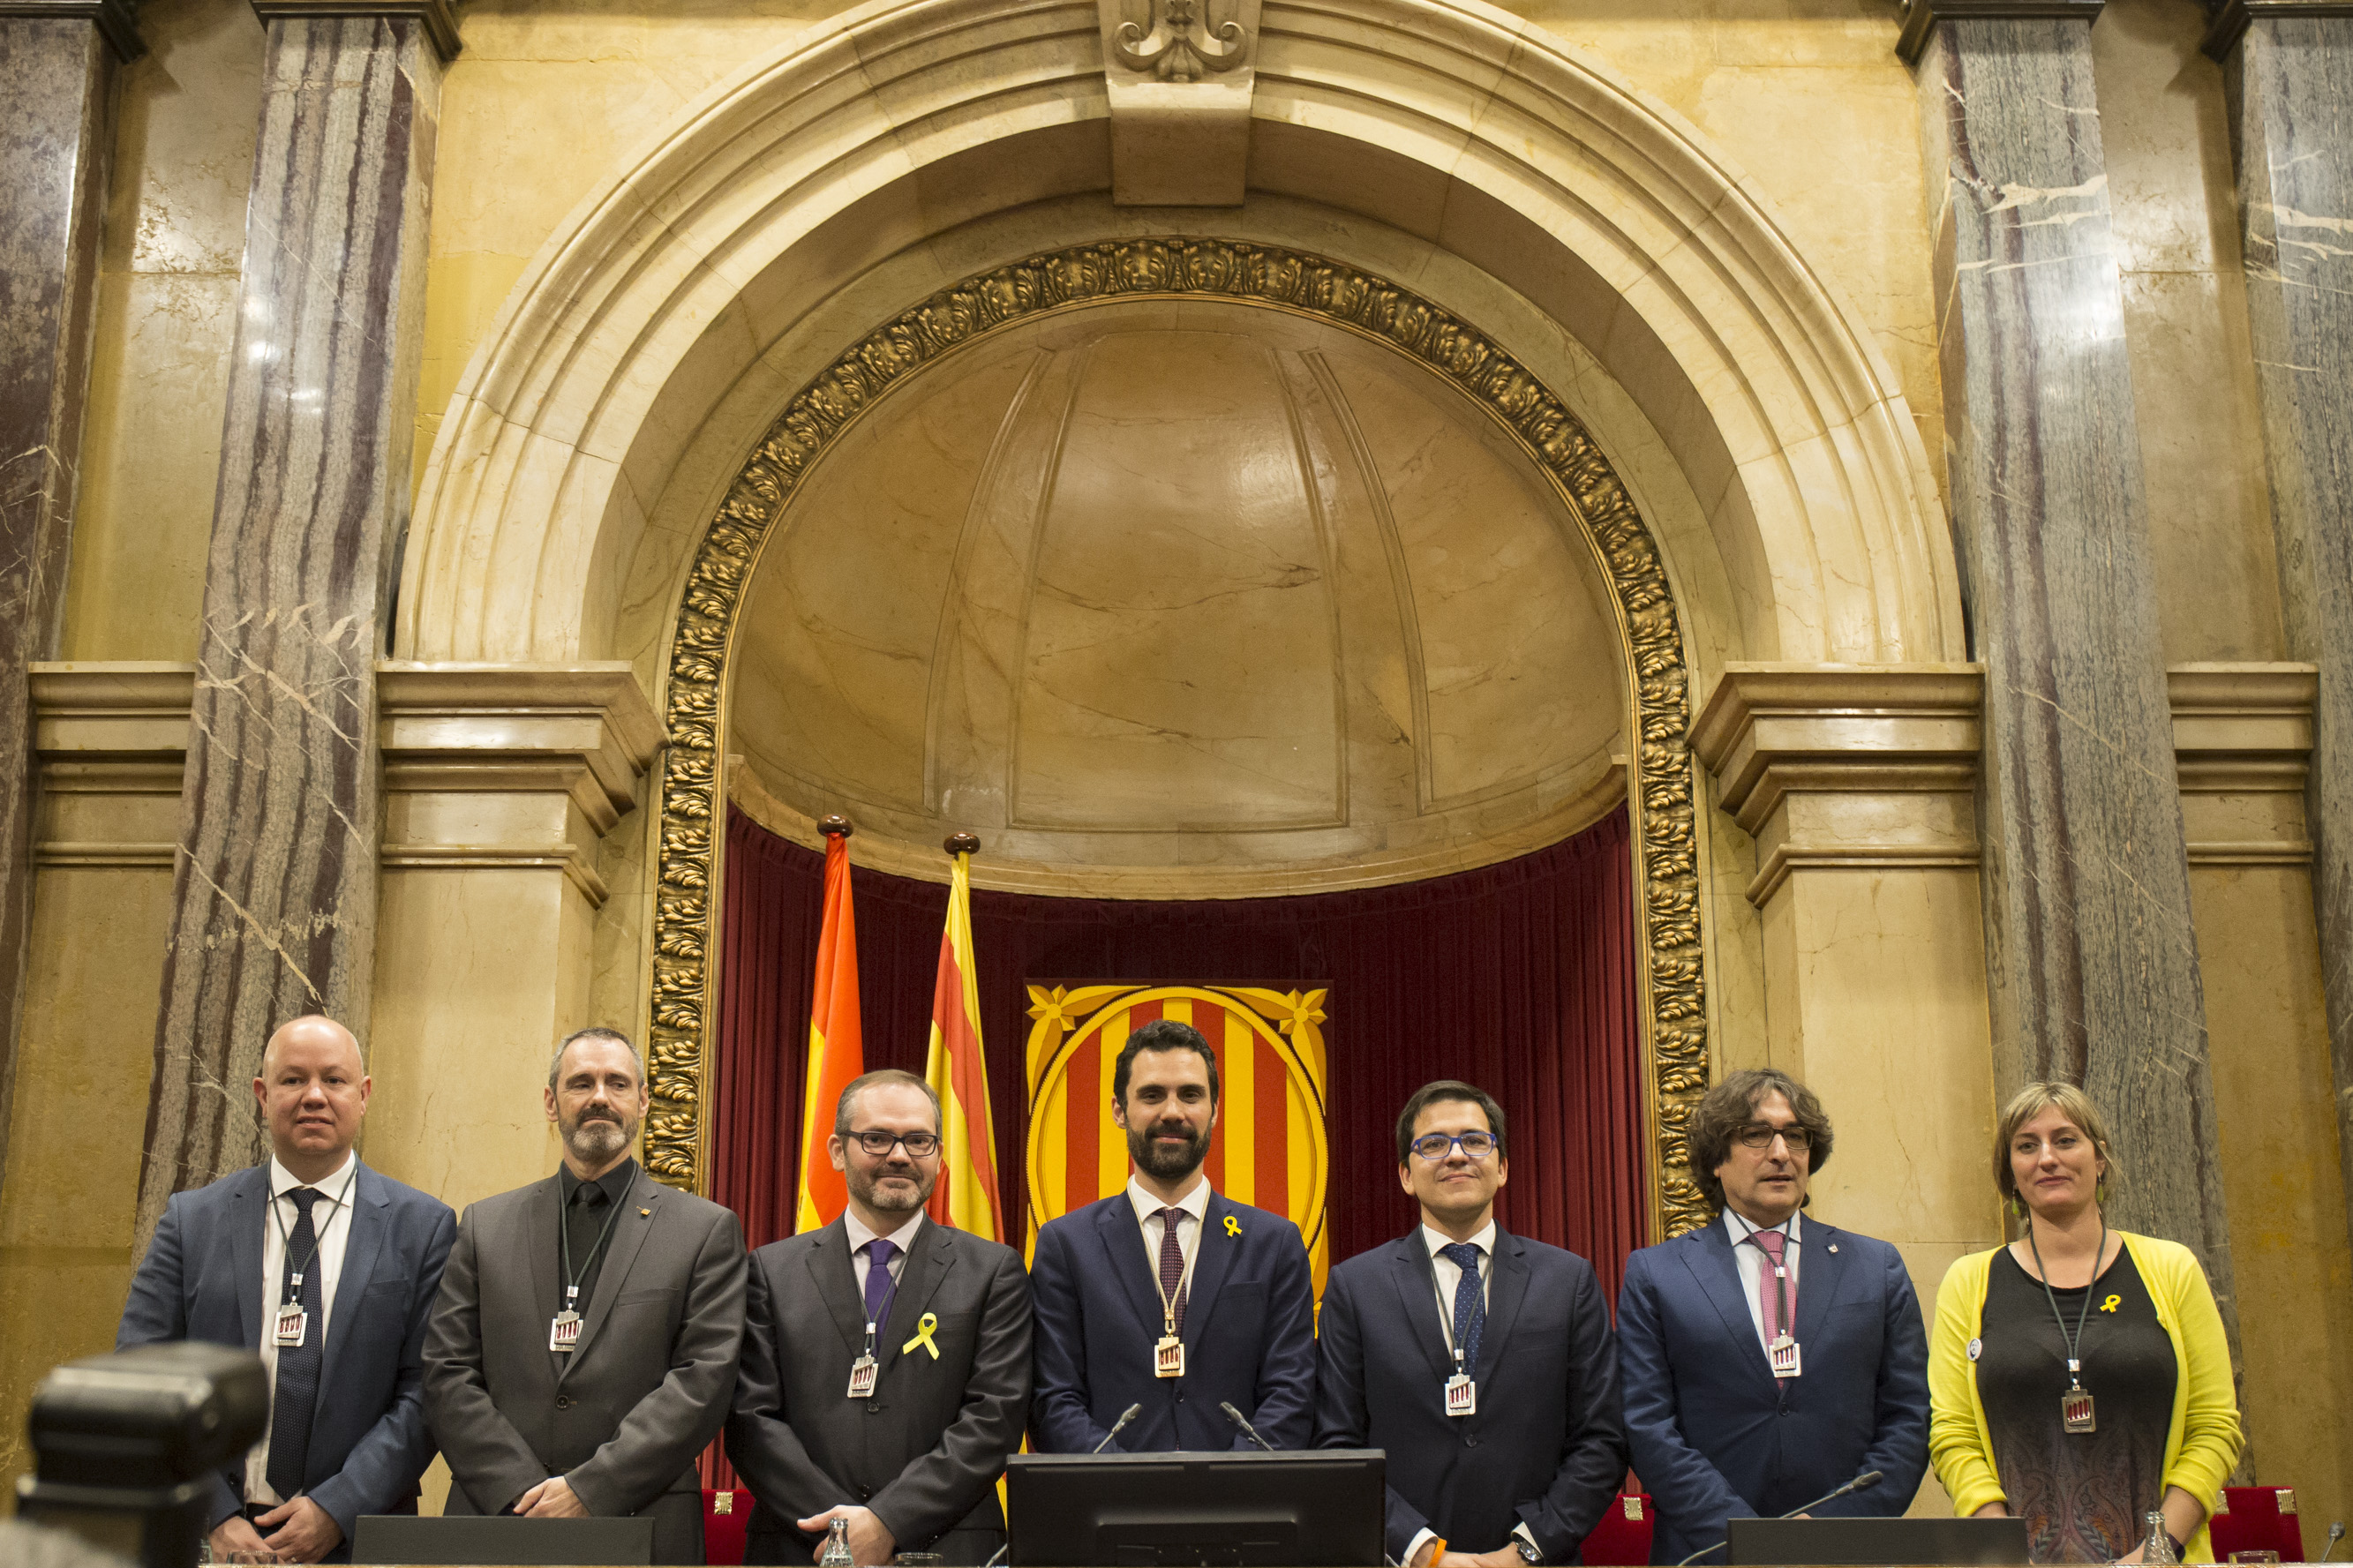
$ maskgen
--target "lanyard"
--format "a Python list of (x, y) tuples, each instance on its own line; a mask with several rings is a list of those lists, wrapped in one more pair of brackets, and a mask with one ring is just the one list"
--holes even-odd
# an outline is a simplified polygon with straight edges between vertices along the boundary
[(2042, 1287), (2065, 1345), (2072, 1391), (2081, 1391), (2080, 1372), (2080, 1345), (2092, 1300), (2101, 1271), (2100, 1262), (2104, 1256), (2107, 1231), (2103, 1215), (2099, 1247), (2094, 1255), (2092, 1277), (2087, 1282), (2076, 1326), (2073, 1334), (2069, 1333), (2039, 1250), (2031, 1221), (2028, 1238)]
[[(1786, 1263), (1776, 1264), (1754, 1240), (1761, 1229), (1727, 1206), (1726, 1213), (1747, 1228), (1747, 1234), (1741, 1239), (1743, 1243), (1756, 1247), (1763, 1263), (1774, 1268), (1777, 1282), (1776, 1292), (1779, 1308), (1778, 1318), (1783, 1336), (1794, 1337), (1794, 1327), (1791, 1317), (1788, 1268)], [(1785, 1247), (1802, 1246), (1793, 1234), (1784, 1228)], [(1784, 1225), (1794, 1223), (1795, 1215)]]
[(574, 1274), (571, 1259), (568, 1215), (563, 1216), (559, 1227), (562, 1260), (566, 1287), (565, 1310), (575, 1310), (580, 1279), (595, 1265), (605, 1248), (624, 1205), (618, 1200), (609, 1203), (611, 1212), (578, 1275)]
[[(1435, 1265), (1440, 1259), (1432, 1253), (1432, 1271), (1433, 1289), (1440, 1310), (1440, 1316), (1443, 1343), (1459, 1368), (1463, 1352), (1455, 1344), (1452, 1320), (1452, 1306), (1444, 1289), (1437, 1281)], [(1487, 1284), (1485, 1268), (1489, 1255), (1487, 1249), (1480, 1248), (1480, 1280), (1482, 1297)]]
[[(311, 1249), (299, 1263), (294, 1264), (288, 1282), (286, 1300), (290, 1303), (299, 1300), (301, 1285), (313, 1259), (317, 1258), (322, 1245), (324, 1226), (314, 1224), (313, 1238)], [(273, 1194), (269, 1206), (280, 1235), (281, 1250), (290, 1256), (290, 1234), (279, 1204), (288, 1194)], [(356, 1180), (357, 1163), (354, 1159), (353, 1170), (341, 1194), (333, 1201), (339, 1209), (349, 1197)]]

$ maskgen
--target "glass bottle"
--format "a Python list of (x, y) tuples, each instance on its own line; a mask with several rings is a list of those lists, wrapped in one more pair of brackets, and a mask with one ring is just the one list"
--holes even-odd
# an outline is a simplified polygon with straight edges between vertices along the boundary
[(2168, 1531), (2166, 1519), (2161, 1511), (2150, 1511), (2145, 1517), (2147, 1534), (2142, 1550), (2142, 1563), (2145, 1568), (2177, 1568), (2179, 1563)]
[(832, 1521), (824, 1552), (818, 1560), (821, 1568), (853, 1568), (854, 1559), (849, 1544), (846, 1518), (838, 1517)]

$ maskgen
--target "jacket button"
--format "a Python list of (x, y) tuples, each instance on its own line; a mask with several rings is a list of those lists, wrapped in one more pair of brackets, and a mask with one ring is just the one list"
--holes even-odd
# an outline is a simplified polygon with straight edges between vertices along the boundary
[(1464, 1443), (1466, 1447), (1477, 1447), (1480, 1441), (1480, 1436), (1475, 1433), (1466, 1433), (1464, 1436)]
[(574, 1402), (569, 1396), (558, 1395), (555, 1401), (556, 1407), (560, 1410), (568, 1409), (573, 1406)]

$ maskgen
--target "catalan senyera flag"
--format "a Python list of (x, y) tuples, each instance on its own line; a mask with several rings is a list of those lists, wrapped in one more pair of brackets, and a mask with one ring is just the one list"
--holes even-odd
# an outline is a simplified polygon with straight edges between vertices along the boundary
[(1027, 1151), (1029, 1250), (1044, 1222), (1123, 1190), (1131, 1172), (1126, 1140), (1111, 1117), (1111, 1091), (1118, 1052), (1132, 1031), (1160, 1017), (1187, 1022), (1202, 1032), (1219, 1058), (1221, 1089), (1219, 1114), (1205, 1164), (1210, 1181), (1227, 1197), (1283, 1215), (1297, 1224), (1308, 1247), (1318, 1300), (1329, 1270), (1325, 1217), (1328, 1163), (1325, 1121), (1326, 1057), (1322, 1031), (1326, 988), (1131, 984), (1031, 984), (1027, 1061), (1029, 1114)]
[(943, 1115), (941, 1173), (927, 1209), (933, 1219), (993, 1241), (1002, 1241), (1005, 1233), (995, 1160), (995, 1145), (980, 1018), (970, 908), (969, 850), (955, 853), (951, 891), (935, 984), (925, 1078), (940, 1100)]
[(833, 1168), (827, 1148), (840, 1092), (864, 1071), (847, 828), (828, 832), (822, 920), (817, 959), (804, 1101), (796, 1231), (807, 1232), (833, 1222), (846, 1208), (847, 1194), (842, 1173)]

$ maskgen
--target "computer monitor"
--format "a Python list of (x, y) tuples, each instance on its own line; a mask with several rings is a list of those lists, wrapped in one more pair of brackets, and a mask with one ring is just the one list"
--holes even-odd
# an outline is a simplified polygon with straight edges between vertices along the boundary
[(1969, 1568), (2013, 1568), (2030, 1563), (2025, 1521), (2011, 1517), (1989, 1519), (1841, 1517), (1822, 1519), (1731, 1519), (1727, 1524), (1727, 1563), (1736, 1568), (1789, 1564), (1838, 1565), (1926, 1564)]
[(1012, 1456), (1008, 1468), (1008, 1555), (1013, 1568), (1159, 1568), (1163, 1565), (1234, 1565), (1238, 1568), (1287, 1568), (1332, 1563), (1373, 1564), (1383, 1561), (1386, 1453), (1376, 1448), (1298, 1451)]

